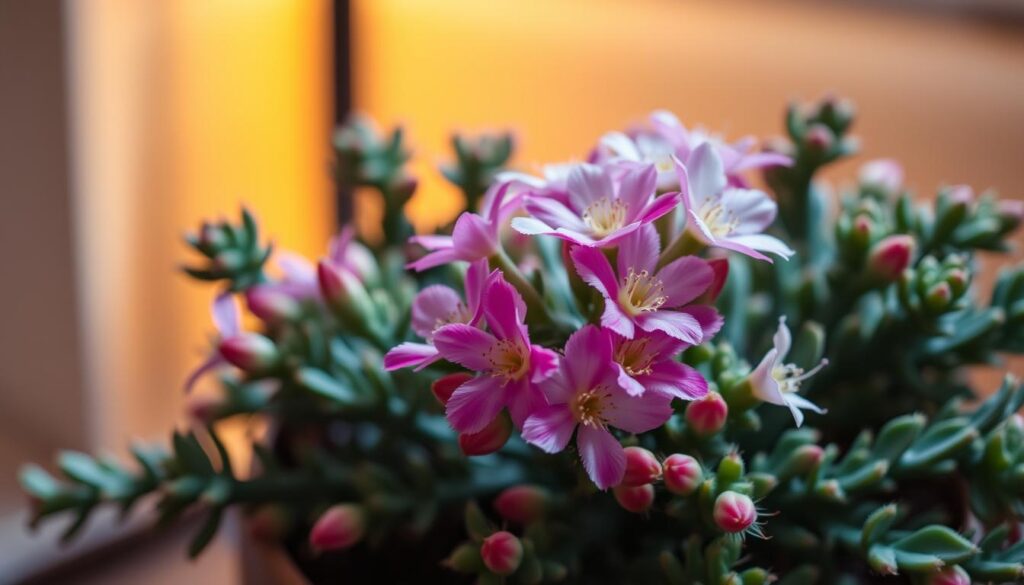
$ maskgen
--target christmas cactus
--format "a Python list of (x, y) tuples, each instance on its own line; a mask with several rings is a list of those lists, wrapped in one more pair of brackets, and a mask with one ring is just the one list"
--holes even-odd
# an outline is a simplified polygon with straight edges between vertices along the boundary
[[(133, 464), (71, 452), (59, 455), (57, 476), (32, 466), (21, 474), (38, 520), (68, 515), (71, 538), (99, 505), (129, 507), (151, 495), (162, 524), (193, 510), (206, 516), (188, 552), (199, 555), (232, 506), (244, 512), (253, 534), (283, 543), (311, 578), (328, 582), (387, 582), (761, 584), (1017, 582), (1024, 576), (1024, 418), (1024, 387), (1009, 375), (999, 388), (973, 387), (968, 368), (1024, 351), (1024, 267), (1003, 267), (989, 295), (975, 288), (979, 252), (1004, 253), (1024, 213), (1021, 204), (952, 185), (918, 202), (906, 191), (899, 165), (886, 159), (865, 164), (855, 186), (837, 198), (818, 180), (819, 170), (853, 153), (852, 108), (846, 101), (828, 99), (812, 107), (791, 106), (785, 118), (786, 137), (759, 149), (752, 138), (732, 143), (685, 126), (662, 110), (628, 131), (605, 134), (582, 162), (549, 165), (536, 175), (509, 171), (512, 136), (456, 137), (454, 161), (442, 173), (465, 194), (467, 208), (443, 233), (415, 236), (403, 210), (418, 184), (405, 170), (410, 153), (400, 129), (385, 135), (356, 118), (336, 133), (337, 175), (343, 187), (375, 189), (383, 202), (382, 237), (363, 241), (346, 226), (317, 264), (270, 248), (247, 211), (238, 222), (206, 223), (187, 241), (197, 255), (187, 274), (218, 287), (212, 312), (218, 335), (208, 357), (186, 385), (219, 382), (219, 394), (190, 396), (191, 427), (174, 433), (168, 448), (135, 446)], [(234, 468), (217, 426), (227, 419), (258, 416), (271, 430), (251, 446), (258, 463), (252, 470)], [(239, 305), (254, 315), (258, 329), (243, 329)]]

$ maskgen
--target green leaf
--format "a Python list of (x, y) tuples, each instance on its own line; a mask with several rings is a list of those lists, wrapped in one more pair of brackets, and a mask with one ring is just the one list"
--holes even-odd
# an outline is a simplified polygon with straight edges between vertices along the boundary
[(889, 504), (878, 509), (870, 515), (863, 526), (861, 540), (861, 547), (868, 548), (874, 544), (887, 534), (892, 525), (896, 521), (898, 511), (897, 506), (893, 504)]
[[(950, 564), (962, 562), (974, 556), (978, 551), (976, 547), (962, 536), (948, 527), (937, 525), (933, 525), (921, 529), (893, 543), (892, 546), (898, 553), (924, 555), (929, 555), (939, 559), (944, 563)], [(902, 561), (899, 566), (903, 567)]]
[(920, 434), (926, 424), (925, 416), (918, 414), (912, 414), (895, 418), (888, 422), (879, 432), (872, 451), (872, 456), (877, 459), (887, 460), (890, 464), (896, 462), (904, 452)]
[(183, 434), (175, 431), (172, 436), (172, 443), (176, 459), (186, 471), (202, 476), (212, 476), (215, 472), (213, 465), (193, 433)]
[(971, 425), (967, 419), (958, 417), (942, 421), (932, 426), (907, 449), (900, 458), (899, 465), (900, 470), (917, 471), (922, 470), (952, 456), (961, 449), (969, 445), (978, 435), (977, 429)]
[(118, 497), (123, 496), (127, 487), (119, 476), (110, 472), (88, 455), (73, 451), (63, 451), (58, 458), (58, 465), (63, 473), (73, 480), (90, 486), (112, 497)]
[(486, 517), (478, 505), (475, 502), (471, 501), (467, 503), (465, 511), (465, 523), (467, 532), (475, 541), (480, 541), (493, 533), (495, 529), (491, 523)]
[(896, 553), (892, 548), (881, 545), (872, 545), (868, 551), (868, 565), (875, 571), (883, 575), (894, 575), (898, 573), (898, 567), (896, 557)]
[(222, 508), (216, 507), (209, 512), (206, 519), (198, 532), (189, 545), (188, 550), (188, 554), (190, 558), (196, 558), (209, 544), (217, 532), (222, 518), (223, 512)]
[(23, 467), (19, 474), (19, 481), (23, 489), (31, 495), (41, 500), (51, 499), (60, 493), (61, 489), (60, 483), (49, 473), (37, 465), (30, 464)]
[(346, 385), (336, 378), (324, 371), (313, 367), (306, 367), (300, 369), (296, 374), (296, 381), (303, 388), (333, 401), (345, 404), (355, 403), (357, 398), (354, 392)]

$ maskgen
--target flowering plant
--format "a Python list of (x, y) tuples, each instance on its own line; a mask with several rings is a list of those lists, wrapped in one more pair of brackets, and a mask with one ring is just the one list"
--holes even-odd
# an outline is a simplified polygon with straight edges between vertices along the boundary
[[(188, 274), (221, 286), (212, 311), (219, 335), (209, 357), (189, 379), (190, 388), (218, 374), (220, 393), (191, 397), (192, 427), (173, 434), (170, 449), (133, 447), (137, 467), (68, 451), (59, 457), (59, 478), (33, 465), (21, 475), (38, 519), (71, 514), (70, 537), (100, 504), (131, 505), (154, 493), (161, 522), (197, 508), (207, 516), (189, 551), (200, 553), (232, 505), (244, 510), (253, 533), (285, 542), (308, 575), (322, 579), (499, 583), (696, 583), (1013, 582), (1024, 577), (1024, 418), (1024, 388), (1010, 375), (998, 389), (973, 389), (966, 368), (1024, 351), (1024, 267), (1004, 268), (986, 298), (973, 287), (978, 252), (1004, 252), (1024, 213), (1020, 203), (975, 195), (968, 186), (945, 187), (929, 203), (916, 203), (904, 189), (901, 168), (892, 161), (870, 162), (836, 209), (817, 172), (854, 151), (851, 105), (830, 98), (812, 107), (791, 106), (786, 117), (787, 137), (759, 150), (752, 138), (733, 143), (684, 127), (671, 113), (655, 112), (642, 126), (604, 136), (582, 162), (545, 166), (540, 176), (507, 171), (512, 137), (455, 138), (456, 162), (443, 171), (466, 195), (467, 208), (444, 234), (414, 236), (402, 210), (417, 186), (404, 169), (409, 155), (400, 130), (384, 138), (364, 120), (355, 119), (336, 134), (338, 178), (346, 188), (372, 187), (385, 203), (381, 241), (361, 241), (346, 227), (317, 265), (265, 246), (248, 211), (239, 223), (207, 223), (188, 241), (202, 259)], [(252, 414), (272, 421), (275, 431), (252, 446), (260, 464), (251, 474), (234, 469), (218, 430), (221, 420)], [(241, 299), (262, 326), (245, 331), (236, 311)], [(775, 197), (756, 186), (756, 170)]]

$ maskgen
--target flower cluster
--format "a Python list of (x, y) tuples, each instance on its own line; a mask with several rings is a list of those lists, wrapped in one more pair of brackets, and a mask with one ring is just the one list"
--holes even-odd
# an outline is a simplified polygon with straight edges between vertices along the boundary
[[(635, 134), (611, 133), (603, 139), (586, 162), (558, 165), (543, 178), (512, 174), (500, 176), (484, 200), (482, 216), (468, 210), (457, 219), (451, 236), (418, 236), (411, 239), (429, 252), (409, 265), (419, 272), (459, 260), (470, 264), (465, 274), (465, 296), (440, 284), (420, 290), (412, 305), (412, 328), (423, 342), (404, 342), (384, 356), (385, 368), (424, 367), (440, 359), (474, 372), (445, 400), (447, 420), (456, 431), (469, 436), (489, 426), (505, 409), (524, 440), (551, 454), (563, 451), (575, 436), (576, 450), (589, 476), (601, 490), (620, 485), (627, 466), (621, 435), (646, 433), (664, 425), (674, 413), (672, 401), (701, 399), (708, 394), (708, 380), (679, 358), (687, 349), (711, 341), (723, 326), (723, 318), (712, 304), (726, 282), (728, 263), (721, 255), (708, 260), (698, 255), (706, 246), (736, 251), (759, 260), (771, 260), (763, 251), (785, 258), (794, 253), (777, 238), (764, 232), (774, 220), (777, 206), (766, 193), (751, 188), (740, 173), (751, 168), (790, 163), (786, 156), (749, 154), (750, 142), (729, 145), (707, 135), (687, 131), (671, 114), (656, 112), (649, 129)], [(523, 236), (561, 239), (568, 280), (576, 283), (573, 305), (585, 323), (560, 344), (531, 343), (531, 325), (542, 325), (548, 316), (542, 294), (509, 256), (517, 255), (520, 265), (529, 264), (528, 240), (510, 252), (501, 243), (505, 224)], [(774, 349), (751, 378), (764, 401), (817, 409), (795, 393), (801, 378), (794, 366), (777, 365), (788, 348)], [(793, 407), (799, 425), (803, 416)]]

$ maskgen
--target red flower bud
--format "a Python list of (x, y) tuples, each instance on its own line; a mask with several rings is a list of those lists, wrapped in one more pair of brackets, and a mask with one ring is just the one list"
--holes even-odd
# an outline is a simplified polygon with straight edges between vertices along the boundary
[(523, 545), (517, 537), (506, 531), (499, 531), (485, 538), (481, 546), (481, 557), (486, 567), (492, 572), (501, 576), (506, 576), (515, 572), (520, 565), (523, 557)]
[(301, 306), (295, 298), (273, 287), (263, 286), (257, 286), (247, 290), (245, 294), (248, 307), (250, 311), (265, 322), (273, 323), (290, 320), (298, 317), (301, 313)]
[(519, 524), (529, 524), (543, 515), (549, 498), (548, 492), (541, 487), (530, 485), (520, 485), (508, 488), (501, 492), (495, 500), (494, 505), (497, 512), (506, 520)]
[(757, 516), (757, 512), (753, 502), (748, 496), (732, 491), (725, 491), (717, 497), (714, 505), (713, 516), (716, 525), (725, 532), (736, 533), (742, 532), (755, 523)]
[(446, 405), (451, 396), (458, 387), (472, 378), (472, 374), (468, 373), (455, 373), (443, 376), (432, 383), (431, 390), (434, 395), (442, 405)]
[(712, 304), (717, 299), (725, 285), (728, 277), (729, 269), (729, 260), (726, 258), (716, 258), (708, 260), (708, 265), (712, 270), (713, 275), (711, 283), (708, 289), (705, 293), (706, 299), (706, 304)]
[(685, 418), (689, 426), (698, 436), (707, 436), (715, 434), (723, 428), (728, 414), (728, 406), (720, 394), (712, 391), (702, 398), (690, 402), (685, 413)]
[(640, 447), (628, 447), (624, 449), (626, 460), (626, 469), (622, 482), (623, 486), (640, 486), (654, 482), (661, 476), (661, 465), (655, 455), (648, 450)]
[(349, 548), (361, 541), (365, 534), (365, 513), (360, 506), (352, 504), (341, 504), (333, 506), (323, 513), (316, 522), (310, 534), (310, 543), (313, 548), (319, 551)]
[(653, 504), (655, 497), (655, 490), (653, 485), (649, 484), (638, 486), (628, 486), (623, 484), (613, 488), (613, 493), (616, 500), (623, 509), (635, 513), (644, 513), (648, 511)]
[(695, 458), (684, 454), (674, 454), (666, 458), (663, 464), (663, 476), (666, 489), (675, 494), (683, 496), (687, 496), (693, 493), (703, 480), (703, 471), (701, 465)]
[(276, 346), (273, 341), (262, 335), (252, 332), (239, 334), (224, 340), (220, 343), (219, 350), (223, 358), (243, 371), (251, 373), (264, 371), (273, 367), (278, 361), (280, 356)]
[(910, 265), (916, 249), (916, 242), (912, 236), (900, 234), (886, 237), (873, 246), (870, 252), (868, 260), (868, 270), (875, 276), (887, 282), (892, 282), (898, 280), (905, 269)]
[(464, 454), (468, 456), (475, 456), (484, 455), (496, 452), (508, 441), (513, 429), (510, 418), (506, 414), (502, 414), (497, 417), (483, 429), (475, 433), (468, 434), (464, 433), (459, 435), (459, 445)]
[(954, 566), (945, 567), (936, 572), (930, 574), (923, 582), (927, 585), (971, 585), (971, 581), (970, 577), (965, 570), (958, 566)]

